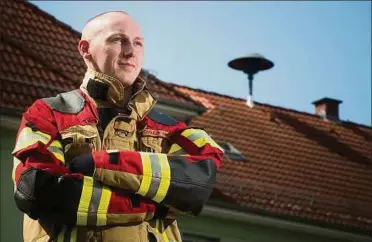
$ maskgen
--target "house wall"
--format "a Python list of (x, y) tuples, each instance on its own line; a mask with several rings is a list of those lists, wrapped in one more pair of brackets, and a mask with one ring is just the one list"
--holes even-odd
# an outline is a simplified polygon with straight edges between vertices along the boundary
[(16, 130), (7, 129), (7, 128), (0, 127), (0, 131), (1, 163), (1, 191), (1, 199), (0, 222), (1, 226), (0, 241), (9, 242), (13, 242), (22, 241), (21, 233), (22, 229), (22, 215), (17, 209), (14, 202), (13, 197), (13, 184), (11, 175), (12, 171), (13, 162), (11, 154), (10, 154), (14, 147), (15, 142)]
[[(205, 237), (211, 237), (210, 241), (229, 242), (242, 242), (246, 241), (253, 242), (300, 242), (343, 242), (343, 240), (337, 239), (331, 239), (331, 238), (314, 234), (310, 234), (303, 232), (292, 231), (244, 222), (225, 219), (220, 219), (213, 217), (206, 216), (194, 218), (188, 216), (184, 216), (178, 219), (178, 223), (181, 230), (185, 233), (190, 234), (201, 235)], [(209, 241), (205, 239), (199, 241)], [(220, 240), (213, 240), (213, 238), (218, 239)], [(200, 242), (196, 240), (192, 242)]]

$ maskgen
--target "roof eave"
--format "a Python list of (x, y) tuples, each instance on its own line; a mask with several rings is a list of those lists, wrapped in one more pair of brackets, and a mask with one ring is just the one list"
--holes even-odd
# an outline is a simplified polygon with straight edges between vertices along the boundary
[(254, 221), (259, 224), (263, 221), (267, 221), (272, 225), (281, 226), (281, 224), (297, 231), (301, 230), (298, 226), (302, 227), (303, 232), (313, 232), (318, 231), (318, 234), (328, 235), (337, 238), (350, 238), (351, 241), (370, 241), (371, 239), (369, 232), (365, 229), (358, 228), (345, 225), (345, 226), (330, 223), (317, 220), (311, 220), (297, 216), (274, 213), (264, 209), (244, 207), (237, 204), (232, 204), (211, 199), (207, 203), (202, 213), (203, 214), (223, 218), (238, 219), (236, 218), (244, 219), (244, 221), (250, 222)]

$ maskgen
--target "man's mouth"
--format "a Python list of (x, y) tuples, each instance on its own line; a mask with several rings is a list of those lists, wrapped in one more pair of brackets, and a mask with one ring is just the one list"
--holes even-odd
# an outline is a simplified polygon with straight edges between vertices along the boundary
[(119, 66), (123, 67), (124, 69), (131, 70), (135, 68), (135, 65), (130, 63), (119, 63)]

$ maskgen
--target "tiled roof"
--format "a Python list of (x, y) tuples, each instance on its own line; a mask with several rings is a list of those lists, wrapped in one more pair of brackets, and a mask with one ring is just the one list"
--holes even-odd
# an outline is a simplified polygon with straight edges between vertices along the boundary
[(175, 89), (188, 95), (212, 107), (203, 115), (193, 120), (191, 124), (195, 126), (202, 126), (218, 141), (231, 144), (242, 152), (247, 161), (239, 161), (226, 158), (219, 174), (217, 188), (214, 194), (213, 198), (223, 202), (253, 211), (265, 213), (282, 217), (303, 218), (310, 222), (320, 224), (324, 223), (346, 229), (360, 229), (366, 231), (372, 231), (372, 131), (370, 127), (342, 121), (338, 122), (325, 120), (314, 115), (278, 107), (257, 103), (254, 108), (249, 108), (243, 100), (181, 86), (174, 85)]
[[(59, 21), (52, 16), (30, 3), (25, 1), (0, 1), (0, 12), (1, 16), (0, 27), (1, 42), (0, 46), (2, 63), (0, 67), (1, 100), (0, 107), (7, 109), (17, 109), (22, 111), (38, 98), (54, 95), (59, 92), (73, 89), (79, 86), (86, 70), (85, 64), (77, 50), (77, 46), (81, 35), (79, 32), (74, 30), (69, 26)], [(186, 96), (181, 95), (175, 95), (175, 91), (165, 83), (150, 75), (149, 82), (149, 88), (155, 93), (158, 98), (169, 99), (191, 105), (200, 105)]]
[[(334, 225), (346, 229), (358, 229), (363, 232), (372, 231), (372, 128), (349, 122), (324, 121), (315, 115), (258, 103), (252, 108), (247, 107), (244, 100), (163, 82), (149, 74), (149, 88), (158, 98), (178, 101), (187, 104), (203, 104), (208, 110), (201, 116), (192, 121), (192, 125), (204, 127), (219, 142), (230, 143), (242, 152), (247, 161), (230, 160), (227, 155), (218, 177), (218, 183), (211, 200), (222, 206), (227, 205), (250, 211), (295, 219), (301, 218), (309, 222), (330, 226)], [(0, 12), (2, 16), (0, 23), (0, 33), (1, 37), (0, 50), (2, 63), (0, 67), (1, 102), (0, 107), (9, 109), (22, 111), (38, 98), (55, 95), (60, 92), (77, 88), (86, 69), (76, 49), (80, 33), (29, 3), (21, 1), (0, 1)]]

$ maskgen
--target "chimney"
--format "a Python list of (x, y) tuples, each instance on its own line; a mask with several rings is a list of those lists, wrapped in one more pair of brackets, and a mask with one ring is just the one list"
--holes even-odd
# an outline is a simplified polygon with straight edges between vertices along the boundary
[(343, 102), (342, 101), (330, 98), (324, 97), (311, 103), (315, 105), (315, 114), (327, 119), (334, 120), (339, 120), (339, 104)]

